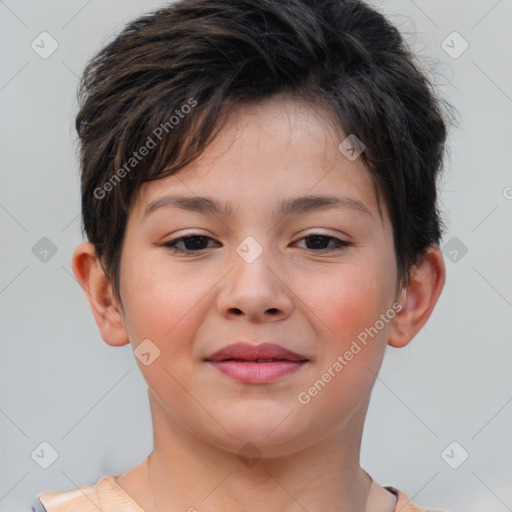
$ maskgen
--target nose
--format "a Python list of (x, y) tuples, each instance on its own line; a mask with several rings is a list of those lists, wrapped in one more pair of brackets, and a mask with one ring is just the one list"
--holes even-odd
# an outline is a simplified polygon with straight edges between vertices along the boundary
[(217, 298), (217, 307), (220, 314), (227, 318), (234, 319), (239, 318), (258, 323), (283, 320), (289, 316), (293, 308), (292, 297), (293, 293), (286, 282), (286, 278), (281, 266), (276, 263), (275, 259), (271, 259), (265, 249), (254, 261), (246, 260), (238, 254), (235, 254), (232, 260), (233, 268), (220, 283), (221, 289)]

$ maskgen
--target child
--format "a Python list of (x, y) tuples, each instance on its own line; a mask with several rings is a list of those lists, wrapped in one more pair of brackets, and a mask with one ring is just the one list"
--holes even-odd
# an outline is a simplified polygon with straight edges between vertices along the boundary
[(445, 269), (439, 245), (443, 227), (437, 208), (437, 179), (443, 163), (447, 121), (428, 79), (417, 68), (397, 29), (371, 7), (357, 0), (183, 0), (133, 21), (89, 63), (82, 78), (76, 127), (80, 138), (83, 226), (88, 240), (75, 249), (72, 269), (85, 292), (104, 341), (114, 347), (130, 343), (148, 387), (155, 447), (148, 457), (124, 474), (103, 476), (96, 484), (68, 491), (41, 493), (39, 508), (51, 512), (298, 511), (366, 512), (421, 511), (400, 489), (379, 485), (359, 464), (361, 438), (370, 397), (387, 345), (404, 348), (426, 323), (444, 287)]

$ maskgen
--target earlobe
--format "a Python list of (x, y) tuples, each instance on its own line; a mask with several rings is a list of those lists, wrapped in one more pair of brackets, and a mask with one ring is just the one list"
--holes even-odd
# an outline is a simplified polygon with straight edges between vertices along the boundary
[(445, 282), (445, 268), (443, 256), (439, 247), (435, 245), (429, 248), (421, 263), (412, 269), (410, 282), (408, 286), (401, 291), (398, 300), (403, 307), (392, 321), (388, 337), (388, 345), (398, 348), (406, 346), (422, 328), (430, 316), (441, 293)]
[(73, 272), (86, 295), (93, 314), (104, 341), (111, 346), (122, 346), (130, 342), (125, 325), (124, 318), (115, 300), (111, 285), (103, 270), (93, 245), (88, 242), (83, 242), (77, 246), (73, 254), (72, 263)]

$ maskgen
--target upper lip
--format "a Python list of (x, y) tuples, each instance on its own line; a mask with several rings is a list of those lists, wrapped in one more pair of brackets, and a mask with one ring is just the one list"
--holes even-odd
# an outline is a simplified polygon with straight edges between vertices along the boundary
[(244, 342), (237, 342), (226, 346), (219, 350), (209, 355), (206, 359), (208, 361), (221, 361), (229, 359), (241, 359), (251, 361), (262, 359), (273, 359), (293, 361), (305, 361), (308, 359), (303, 355), (299, 354), (280, 345), (272, 343), (264, 343), (257, 345)]

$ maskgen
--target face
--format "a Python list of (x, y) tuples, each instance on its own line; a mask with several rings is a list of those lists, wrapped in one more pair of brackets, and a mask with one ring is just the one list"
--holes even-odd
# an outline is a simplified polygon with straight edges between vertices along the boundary
[[(125, 325), (134, 349), (145, 339), (149, 360), (160, 353), (149, 365), (137, 362), (157, 404), (153, 420), (172, 428), (179, 424), (202, 440), (235, 452), (247, 441), (254, 442), (263, 453), (287, 454), (327, 437), (356, 428), (354, 420), (362, 415), (383, 357), (396, 292), (397, 274), (391, 225), (387, 210), (381, 203), (381, 214), (369, 172), (360, 158), (351, 161), (337, 148), (345, 136), (334, 131), (325, 112), (291, 99), (275, 98), (261, 103), (241, 106), (198, 160), (172, 176), (144, 184), (131, 208), (121, 259), (120, 285)], [(211, 354), (239, 340), (250, 344), (275, 343), (300, 355), (303, 362), (259, 363), (213, 363), (207, 360)], [(306, 199), (310, 195), (339, 201)], [(180, 204), (168, 197), (191, 199)]]

